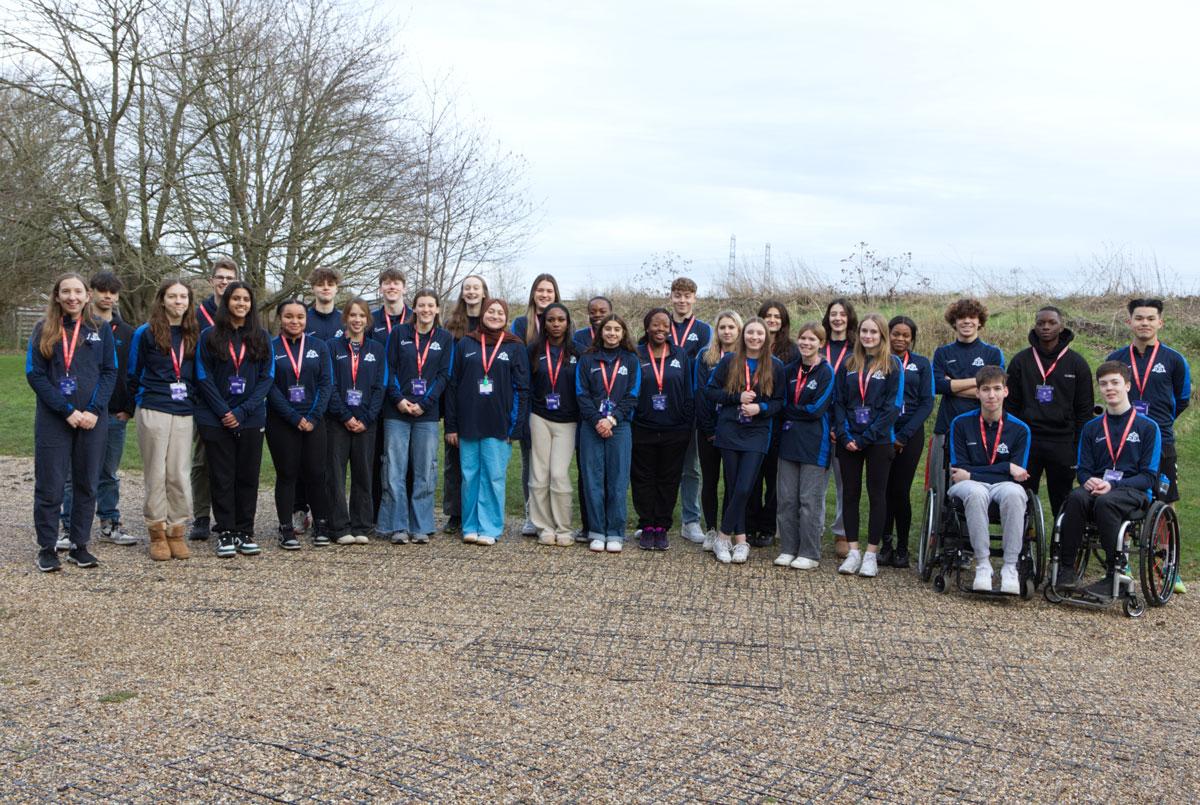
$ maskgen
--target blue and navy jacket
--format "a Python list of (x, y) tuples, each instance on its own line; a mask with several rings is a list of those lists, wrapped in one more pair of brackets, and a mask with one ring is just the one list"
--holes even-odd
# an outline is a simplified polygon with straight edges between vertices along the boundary
[[(117, 356), (112, 332), (105, 322), (93, 327), (85, 320), (80, 329), (73, 356), (70, 375), (76, 382), (75, 392), (68, 396), (63, 395), (59, 383), (66, 375), (62, 340), (55, 344), (51, 358), (47, 359), (40, 352), (39, 343), (44, 322), (35, 324), (28, 346), (26, 365), (27, 381), (35, 393), (38, 407), (44, 414), (52, 412), (65, 419), (78, 409), (100, 416), (105, 413), (117, 379)], [(75, 326), (75, 319), (64, 319), (63, 327), (65, 338), (71, 339)]]
[[(232, 412), (239, 422), (238, 430), (262, 429), (266, 422), (266, 401), (275, 377), (275, 358), (269, 334), (264, 330), (262, 334), (268, 345), (268, 355), (263, 361), (253, 361), (248, 354), (241, 366), (240, 375), (245, 380), (245, 393), (232, 396), (229, 391), (229, 381), (234, 375), (234, 364), (227, 352), (219, 356), (211, 354), (208, 341), (213, 330), (206, 328), (201, 333), (198, 343), (196, 361), (196, 381), (200, 391), (199, 399), (202, 404), (196, 405), (194, 413), (196, 424), (223, 429), (221, 420), (225, 413)], [(233, 350), (238, 351), (245, 326), (236, 331), (232, 340)]]
[[(485, 438), (506, 439), (521, 439), (527, 434), (529, 399), (529, 366), (526, 345), (514, 339), (506, 340), (497, 353), (488, 373), (493, 389), (490, 395), (479, 394), (479, 384), (484, 375), (481, 333), (475, 333), (460, 340), (452, 372), (449, 392), (445, 397), (445, 433), (458, 433), (460, 439), (477, 440)], [(487, 349), (489, 358), (496, 349), (494, 338), (488, 337)]]
[(928, 358), (911, 352), (899, 360), (905, 369), (904, 397), (900, 414), (894, 427), (896, 441), (905, 444), (922, 428), (934, 408), (936, 395), (932, 368)]
[(590, 325), (576, 330), (573, 336), (573, 341), (580, 352), (586, 351), (592, 346), (594, 339), (594, 331)]
[(979, 406), (977, 400), (960, 397), (950, 392), (950, 379), (973, 379), (979, 370), (986, 365), (1005, 367), (1004, 355), (1000, 349), (979, 339), (966, 343), (956, 340), (936, 348), (932, 362), (935, 390), (943, 396), (933, 431), (938, 434), (947, 434), (951, 420), (960, 414), (978, 410)]
[[(576, 393), (582, 422), (593, 428), (603, 417), (600, 412), (600, 406), (607, 397), (616, 405), (612, 413), (619, 425), (631, 421), (635, 413), (641, 386), (641, 366), (636, 354), (622, 350), (602, 348), (582, 354), (577, 368)], [(602, 364), (613, 383), (610, 396), (604, 386)]]
[[(285, 336), (281, 334), (272, 341), (275, 363), (273, 383), (268, 396), (269, 409), (296, 427), (303, 418), (315, 425), (319, 423), (327, 408), (332, 394), (332, 367), (328, 347), (323, 340), (303, 337), (303, 354), (300, 358), (300, 377), (297, 377), (286, 349), (290, 348), (294, 357), (301, 348), (301, 339), (288, 339), (285, 346)], [(302, 385), (306, 389), (304, 402), (292, 403), (289, 399), (289, 389), (295, 385)]]
[[(1013, 480), (1008, 465), (1015, 464), (1027, 469), (1031, 438), (1030, 429), (1024, 422), (1012, 415), (1003, 412), (1002, 419), (994, 423), (984, 423), (984, 432), (987, 438), (986, 445), (981, 442), (980, 424), (982, 415), (979, 411), (963, 413), (953, 420), (949, 435), (950, 466), (968, 471), (972, 480), (991, 484)], [(996, 462), (991, 464), (991, 452), (996, 449)], [(1000, 442), (996, 447), (996, 437), (999, 430)]]
[[(1137, 413), (1132, 407), (1120, 416), (1106, 413), (1087, 422), (1082, 428), (1077, 456), (1077, 479), (1081, 485), (1092, 477), (1103, 478), (1106, 470), (1115, 469), (1124, 473), (1120, 481), (1111, 482), (1114, 488), (1124, 487), (1146, 491), (1151, 499), (1158, 482), (1162, 442), (1161, 428), (1150, 418)], [(1113, 442), (1112, 448), (1115, 453), (1131, 416), (1137, 416), (1114, 466), (1104, 431), (1105, 419)]]
[[(384, 346), (365, 336), (360, 346), (352, 346), (348, 338), (337, 338), (327, 342), (332, 368), (332, 388), (326, 415), (344, 424), (354, 417), (368, 428), (378, 420), (384, 404), (385, 390), (389, 376)], [(346, 391), (353, 388), (362, 392), (362, 403), (353, 407), (346, 402)], [(352, 374), (351, 349), (356, 349), (360, 355), (356, 382)]]
[[(387, 385), (384, 419), (398, 419), (410, 422), (436, 422), (440, 412), (439, 403), (450, 381), (455, 359), (455, 340), (449, 331), (438, 327), (423, 335), (417, 333), (415, 324), (405, 324), (394, 328), (386, 350), (389, 381)], [(425, 381), (425, 393), (418, 395), (413, 392), (413, 381), (418, 378), (418, 339), (421, 352), (429, 350), (419, 377)], [(396, 407), (403, 398), (422, 407), (423, 412), (419, 417), (403, 414)]]
[[(693, 316), (682, 322), (676, 322), (673, 315), (671, 321), (671, 332), (669, 338), (670, 343), (682, 347), (690, 359), (694, 361), (702, 350), (707, 347), (712, 337), (712, 329), (710, 325)], [(690, 330), (688, 331), (689, 323), (693, 323)], [(687, 330), (687, 336), (683, 335)]]
[[(511, 324), (511, 332), (523, 341), (527, 341), (528, 329), (528, 323), (526, 314), (515, 318)], [(543, 314), (538, 314), (539, 327), (535, 331), (534, 336), (536, 341), (536, 337), (540, 332), (540, 326), (544, 325)]]
[[(528, 357), (531, 370), (531, 411), (545, 420), (562, 423), (578, 422), (581, 416), (576, 393), (576, 372), (580, 356), (574, 354), (564, 357), (557, 378), (557, 383), (551, 388), (550, 372), (558, 362), (563, 347), (550, 346), (551, 363), (547, 365), (546, 352), (544, 345), (533, 344), (528, 346)], [(547, 408), (546, 395), (556, 392), (559, 396), (559, 409), (552, 411)]]
[(386, 346), (392, 331), (398, 326), (412, 322), (414, 318), (412, 310), (406, 304), (399, 315), (386, 315), (386, 308), (382, 306), (374, 311), (372, 315), (372, 327), (367, 331), (368, 336)]
[[(894, 426), (898, 418), (904, 400), (905, 377), (898, 358), (889, 354), (889, 358), (895, 363), (894, 370), (886, 376), (876, 369), (867, 382), (865, 402), (860, 396), (859, 370), (849, 371), (849, 358), (840, 368), (835, 379), (835, 390), (833, 416), (834, 432), (842, 446), (854, 440), (860, 447), (878, 444), (892, 444), (895, 440)], [(871, 409), (868, 422), (864, 425), (858, 425), (855, 410), (862, 406)]]
[[(773, 387), (769, 396), (762, 393), (761, 387), (755, 386), (752, 390), (758, 394), (759, 413), (748, 423), (739, 422), (741, 383), (738, 392), (727, 392), (725, 385), (733, 355), (727, 353), (712, 371), (705, 389), (705, 399), (711, 404), (718, 406), (714, 446), (737, 451), (767, 453), (775, 435), (776, 417), (783, 405), (785, 388), (783, 364), (776, 357), (770, 356), (773, 373)], [(747, 359), (752, 376), (757, 371), (758, 359)]]
[[(695, 418), (697, 430), (706, 437), (711, 437), (715, 436), (717, 421), (717, 413), (720, 406), (708, 400), (705, 391), (716, 365), (710, 367), (704, 362), (703, 357), (697, 357), (693, 362), (695, 393)], [(730, 353), (722, 353), (722, 358)]]
[(322, 313), (316, 310), (314, 304), (307, 307), (306, 327), (305, 334), (309, 337), (316, 337), (328, 344), (336, 339), (340, 339), (345, 334), (341, 312), (335, 307), (330, 313)]
[[(653, 397), (660, 393), (657, 377), (651, 361), (648, 343), (639, 345), (637, 350), (642, 376), (642, 382), (637, 402), (634, 421), (638, 426), (658, 431), (669, 431), (692, 430), (695, 423), (695, 375), (686, 351), (667, 342), (668, 351), (663, 368), (663, 386), (660, 392), (666, 396), (666, 411), (654, 410)], [(662, 361), (656, 351), (655, 360), (661, 367)]]
[[(822, 359), (812, 367), (804, 367), (800, 360), (788, 364), (784, 369), (785, 387), (779, 448), (779, 458), (797, 463), (814, 465), (824, 468), (829, 467), (832, 452), (831, 431), (831, 411), (834, 394), (834, 373), (829, 363)], [(802, 368), (806, 370), (798, 400), (796, 390)]]
[(216, 314), (218, 307), (218, 301), (214, 293), (204, 300), (198, 305), (196, 315), (199, 326), (202, 331), (214, 325)]
[[(1145, 399), (1148, 404), (1148, 415), (1159, 425), (1163, 444), (1174, 445), (1175, 438), (1173, 429), (1174, 421), (1189, 405), (1191, 393), (1190, 367), (1183, 355), (1161, 342), (1153, 366), (1148, 365), (1153, 347), (1136, 356), (1138, 376), (1144, 383), (1144, 393), (1139, 391), (1136, 383), (1131, 383), (1130, 398), (1131, 403)], [(1131, 346), (1110, 353), (1107, 359), (1118, 361), (1131, 366)]]
[(117, 356), (117, 375), (108, 405), (109, 414), (125, 413), (131, 416), (134, 415), (136, 403), (127, 386), (127, 375), (130, 364), (129, 360), (134, 328), (123, 320), (115, 310), (112, 319), (108, 324), (112, 333)]
[[(188, 394), (185, 400), (175, 400), (171, 398), (170, 385), (177, 380), (172, 356), (163, 352), (158, 345), (148, 324), (143, 324), (136, 330), (132, 339), (127, 380), (128, 388), (138, 407), (180, 416), (192, 416), (197, 402), (198, 391), (195, 379), (195, 355), (182, 357), (179, 381), (187, 384)], [(173, 324), (170, 328), (171, 346), (177, 357), (183, 340), (182, 328)]]

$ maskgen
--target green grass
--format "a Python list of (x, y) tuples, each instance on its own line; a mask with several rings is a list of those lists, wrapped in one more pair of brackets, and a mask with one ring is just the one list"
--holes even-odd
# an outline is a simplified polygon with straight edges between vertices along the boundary
[(118, 690), (99, 696), (98, 701), (104, 704), (121, 704), (136, 697), (138, 695), (135, 691), (122, 690)]

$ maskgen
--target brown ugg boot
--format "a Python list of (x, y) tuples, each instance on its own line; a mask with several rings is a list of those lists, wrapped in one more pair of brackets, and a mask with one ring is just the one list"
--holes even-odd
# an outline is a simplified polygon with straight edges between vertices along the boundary
[(147, 524), (150, 542), (149, 543), (149, 553), (152, 560), (157, 561), (165, 561), (171, 559), (171, 551), (167, 543), (166, 522), (155, 522)]
[(188, 559), (190, 556), (190, 552), (186, 544), (185, 537), (185, 524), (176, 524), (168, 527), (167, 536), (167, 541), (171, 557), (178, 559)]
[(845, 559), (849, 552), (849, 541), (844, 537), (835, 537), (834, 549), (836, 557), (840, 560)]

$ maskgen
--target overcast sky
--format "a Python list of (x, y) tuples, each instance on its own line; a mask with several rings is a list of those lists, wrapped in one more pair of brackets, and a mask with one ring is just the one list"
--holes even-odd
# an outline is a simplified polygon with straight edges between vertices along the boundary
[(588, 4), (421, 0), (394, 8), (404, 21), (402, 40), (410, 66), (430, 77), (448, 72), (497, 138), (529, 159), (532, 195), (542, 203), (542, 224), (521, 265), (529, 278), (541, 270), (557, 274), (566, 292), (635, 270), (654, 253), (673, 251), (690, 260), (697, 279), (708, 279), (725, 268), (731, 234), (736, 234), (739, 256), (761, 261), (764, 243), (771, 242), (773, 266), (794, 258), (832, 275), (859, 240), (888, 255), (912, 250), (917, 268), (943, 284), (969, 286), (970, 267), (994, 275), (1017, 267), (1038, 278), (1080, 276), (1080, 264), (1114, 248), (1157, 262), (1180, 277), (1181, 291), (1200, 287), (1200, 48), (1195, 40), (1200, 14), (1185, 3), (967, 2), (610, 2)]

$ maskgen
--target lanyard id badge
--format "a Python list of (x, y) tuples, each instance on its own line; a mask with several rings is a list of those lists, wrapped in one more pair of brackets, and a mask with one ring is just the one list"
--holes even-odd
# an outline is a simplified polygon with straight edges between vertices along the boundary
[(1103, 480), (1108, 483), (1115, 483), (1121, 481), (1123, 477), (1123, 471), (1112, 469), (1106, 469), (1103, 476)]
[(303, 403), (306, 398), (306, 390), (300, 381), (303, 361), (305, 354), (305, 342), (307, 336), (302, 334), (299, 343), (297, 355), (293, 356), (286, 337), (282, 338), (282, 344), (293, 370), (297, 381), (288, 388), (288, 398), (290, 403)]
[(424, 396), (427, 392), (427, 382), (424, 378), (418, 377), (412, 379), (411, 383), (412, 393), (417, 396)]
[(302, 385), (293, 385), (288, 387), (288, 398), (290, 403), (301, 403), (305, 401), (306, 397), (306, 388)]
[(480, 333), (481, 349), (481, 359), (484, 376), (479, 382), (478, 386), (480, 395), (491, 395), (493, 392), (493, 383), (490, 377), (490, 368), (494, 363), (499, 352), (504, 342), (503, 335), (499, 336), (490, 358), (487, 353), (486, 334)]
[(855, 422), (858, 425), (869, 425), (871, 418), (871, 407), (859, 406), (854, 408)]
[(240, 376), (234, 376), (229, 379), (229, 393), (232, 395), (241, 395), (245, 393), (246, 389), (246, 382), (244, 378)]
[(478, 386), (480, 395), (491, 395), (493, 392), (493, 384), (491, 378), (485, 375), (479, 382)]
[(547, 410), (552, 411), (560, 410), (561, 406), (561, 395), (557, 393), (551, 393), (546, 395), (545, 400)]
[(229, 380), (229, 395), (240, 395), (245, 393), (246, 389), (246, 381), (240, 374), (240, 368), (244, 360), (246, 348), (245, 343), (241, 343), (239, 351), (235, 354), (231, 341), (228, 346), (231, 358), (234, 365), (234, 374)]
[(602, 416), (611, 416), (615, 410), (615, 403), (610, 399), (606, 399), (602, 401), (599, 408)]
[(1149, 416), (1149, 402), (1145, 400), (1137, 400), (1132, 402), (1133, 407), (1140, 415)]
[(178, 355), (174, 349), (169, 350), (172, 361), (176, 381), (169, 384), (170, 399), (174, 401), (183, 401), (187, 399), (188, 395), (188, 391), (187, 384), (182, 381), (182, 361), (184, 349), (184, 345), (181, 339)]
[(188, 395), (188, 391), (187, 384), (180, 381), (169, 383), (169, 388), (171, 400), (176, 401), (183, 401), (187, 399)]
[(663, 392), (658, 394), (652, 395), (652, 407), (654, 411), (667, 411), (667, 396)]
[(363, 391), (353, 388), (345, 390), (346, 404), (351, 407), (356, 407), (362, 405)]
[(1053, 387), (1049, 385), (1038, 385), (1035, 390), (1037, 403), (1038, 402), (1043, 404), (1053, 402)]
[(66, 376), (59, 380), (60, 392), (66, 397), (73, 395), (78, 389), (77, 379), (71, 376), (71, 367), (76, 350), (82, 319), (81, 317), (76, 320), (72, 337), (69, 346), (66, 338), (65, 327), (62, 338), (62, 344), (64, 367)]

